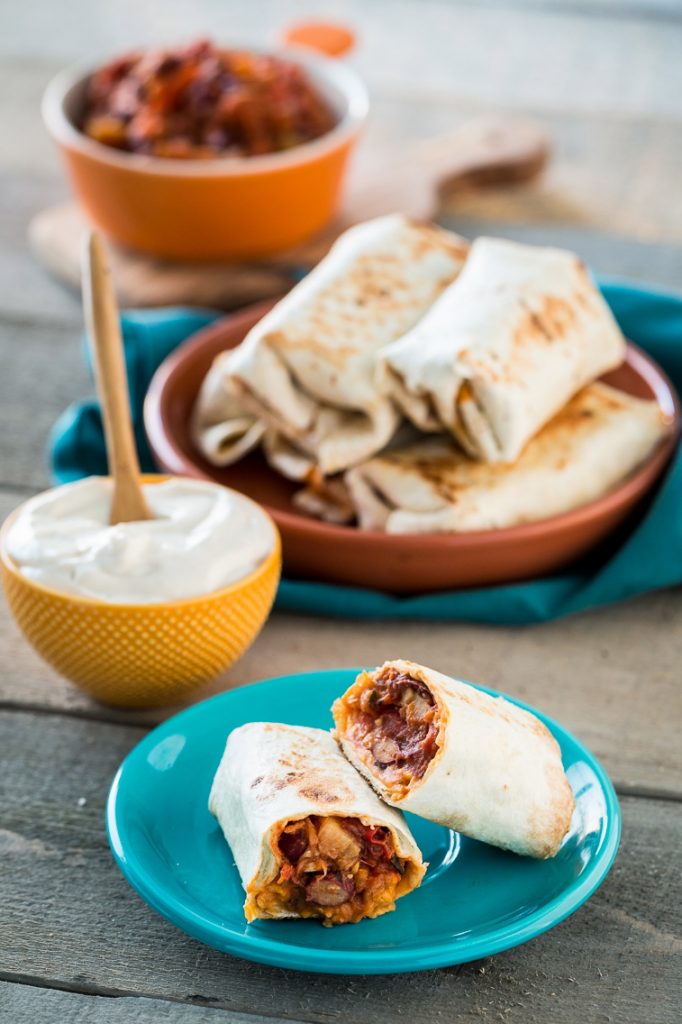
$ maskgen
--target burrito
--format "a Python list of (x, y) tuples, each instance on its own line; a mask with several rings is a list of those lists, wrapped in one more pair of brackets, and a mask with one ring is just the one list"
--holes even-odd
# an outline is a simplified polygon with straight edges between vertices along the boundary
[(389, 661), (373, 672), (362, 672), (352, 686), (333, 705), (336, 735), (345, 755), (387, 802), (470, 837), (521, 854), (543, 859), (555, 856), (570, 826), (575, 801), (562, 766), (560, 747), (540, 720), (503, 698), (493, 698), (474, 687), (408, 660)]
[[(219, 355), (200, 394), (194, 420), (194, 436), (205, 457), (223, 464), (243, 454), (243, 436), (252, 445), (261, 440), (253, 424), (263, 424), (298, 451), (296, 470), (300, 479), (300, 460), (326, 474), (340, 471), (380, 451), (393, 435), (400, 418), (394, 403), (377, 387), (376, 362), (378, 351), (410, 330), (459, 273), (469, 248), (462, 238), (435, 226), (416, 222), (399, 215), (389, 215), (351, 228), (339, 238), (326, 257), (252, 329), (238, 348)], [(272, 464), (286, 474), (293, 461), (271, 436), (267, 455)], [(215, 397), (222, 389), (225, 399), (222, 434), (217, 430)]]
[(330, 734), (324, 730), (270, 723), (251, 723), (231, 732), (210, 792), (209, 810), (215, 815), (230, 846), (246, 892), (244, 910), (247, 920), (282, 918), (319, 918), (326, 925), (355, 922), (395, 910), (395, 900), (420, 885), (425, 869), (421, 854), (401, 814), (383, 804), (345, 759)]
[(580, 260), (571, 252), (482, 237), (474, 241), (463, 271), (412, 331), (385, 349), (378, 363), (378, 377), (408, 418), (423, 431), (449, 431), (472, 457), (491, 462), (514, 462), (530, 438), (580, 389), (624, 360), (625, 341), (609, 309)]
[[(336, 498), (338, 509), (352, 508), (361, 528), (397, 534), (475, 531), (506, 528), (551, 517), (583, 505), (608, 493), (649, 456), (668, 429), (668, 420), (657, 402), (638, 399), (598, 381), (582, 390), (528, 444), (515, 464), (494, 464), (471, 460), (446, 436), (427, 437), (405, 447), (379, 455), (346, 473), (343, 500)], [(314, 509), (314, 501), (305, 493), (296, 498), (300, 508)], [(327, 505), (331, 491), (327, 488)]]
[(221, 362), (217, 358), (205, 378), (192, 411), (190, 429), (193, 441), (203, 456), (214, 465), (221, 467), (233, 464), (258, 446), (264, 438), (266, 426), (249, 411), (240, 400), (237, 390), (225, 376)]

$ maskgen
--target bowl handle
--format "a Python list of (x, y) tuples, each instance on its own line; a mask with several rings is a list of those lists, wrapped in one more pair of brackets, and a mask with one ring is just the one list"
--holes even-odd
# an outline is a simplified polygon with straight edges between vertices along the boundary
[(307, 20), (291, 24), (282, 31), (280, 37), (282, 43), (286, 46), (298, 46), (307, 48), (329, 57), (341, 57), (350, 53), (355, 47), (356, 37), (351, 28), (344, 24), (319, 20)]

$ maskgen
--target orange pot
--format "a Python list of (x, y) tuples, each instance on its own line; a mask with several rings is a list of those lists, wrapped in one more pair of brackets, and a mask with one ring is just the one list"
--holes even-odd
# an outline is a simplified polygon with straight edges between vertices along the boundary
[(321, 230), (337, 211), (347, 161), (368, 113), (367, 90), (355, 73), (342, 63), (301, 49), (280, 52), (303, 67), (316, 87), (339, 114), (337, 126), (326, 135), (285, 152), (254, 157), (207, 160), (172, 160), (123, 152), (94, 141), (77, 129), (88, 74), (79, 69), (69, 69), (57, 75), (46, 88), (42, 106), (44, 121), (64, 156), (74, 192), (91, 221), (113, 240), (125, 246), (160, 257), (179, 260), (226, 260), (264, 257), (299, 244)]

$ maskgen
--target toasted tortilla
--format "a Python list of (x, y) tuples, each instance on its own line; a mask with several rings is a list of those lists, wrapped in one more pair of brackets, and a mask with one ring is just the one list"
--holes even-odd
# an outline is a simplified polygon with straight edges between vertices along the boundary
[[(224, 463), (243, 454), (245, 436), (250, 445), (261, 441), (254, 424), (264, 425), (290, 443), (325, 474), (338, 472), (367, 458), (387, 445), (401, 418), (393, 402), (381, 392), (375, 375), (378, 351), (410, 330), (461, 270), (469, 247), (462, 238), (432, 225), (415, 222), (396, 214), (357, 225), (341, 236), (321, 263), (258, 323), (239, 347), (218, 356), (199, 396), (193, 433), (206, 458)], [(289, 460), (278, 466), (278, 445), (270, 445), (276, 467), (286, 473)], [(222, 420), (214, 397), (222, 393), (226, 399)], [(223, 424), (223, 435), (217, 431), (217, 421)]]
[(449, 431), (472, 457), (490, 461), (514, 462), (532, 436), (580, 389), (625, 359), (625, 342), (611, 312), (580, 260), (571, 252), (482, 237), (473, 242), (464, 269), (412, 331), (384, 350), (377, 365), (380, 380), (407, 417), (425, 432)]
[[(503, 698), (494, 698), (470, 685), (410, 661), (393, 660), (370, 673), (361, 673), (353, 685), (333, 706), (337, 740), (350, 763), (367, 778), (380, 796), (388, 803), (473, 838), (520, 854), (544, 859), (555, 855), (570, 827), (575, 801), (563, 769), (559, 746), (547, 728), (537, 718)], [(419, 776), (408, 767), (389, 771), (374, 755), (375, 734), (365, 732), (368, 715), (359, 707), (362, 696), (388, 668), (426, 686), (435, 704), (430, 719), (436, 732), (435, 749), (424, 773)]]
[[(420, 884), (425, 868), (420, 852), (401, 814), (382, 803), (371, 788), (346, 760), (329, 733), (318, 729), (271, 723), (251, 723), (236, 729), (230, 735), (210, 792), (209, 809), (217, 819), (230, 846), (246, 892), (245, 913), (247, 919), (321, 916), (303, 909), (298, 913), (283, 903), (278, 883), (282, 866), (278, 839), (287, 824), (313, 816), (359, 819), (364, 825), (388, 829), (397, 856), (404, 861), (405, 869), (393, 898), (398, 898)], [(394, 909), (394, 902), (379, 897), (363, 916), (374, 917)]]
[(214, 465), (221, 467), (232, 464), (260, 445), (266, 432), (266, 425), (249, 410), (223, 371), (219, 360), (215, 360), (204, 380), (192, 412), (190, 426), (192, 439), (203, 456)]
[(345, 473), (346, 503), (353, 505), (360, 527), (398, 534), (473, 531), (505, 528), (532, 522), (570, 511), (608, 493), (648, 457), (667, 431), (668, 420), (656, 402), (636, 398), (597, 381), (580, 392), (530, 441), (515, 465), (486, 463), (468, 458), (448, 436), (429, 437), (397, 450), (380, 455)]

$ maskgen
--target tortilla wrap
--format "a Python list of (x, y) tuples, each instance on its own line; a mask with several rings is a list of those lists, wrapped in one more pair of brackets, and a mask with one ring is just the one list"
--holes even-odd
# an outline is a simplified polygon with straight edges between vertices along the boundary
[(261, 444), (266, 430), (265, 424), (251, 413), (240, 400), (238, 393), (224, 373), (219, 361), (215, 360), (203, 383), (192, 411), (190, 429), (193, 442), (204, 457), (212, 464), (220, 467), (232, 464)]
[(495, 698), (467, 684), (410, 661), (389, 661), (371, 673), (364, 672), (333, 707), (337, 738), (349, 762), (369, 780), (380, 796), (389, 803), (478, 840), (522, 854), (544, 859), (555, 855), (569, 829), (575, 801), (562, 766), (560, 747), (545, 726), (537, 718), (501, 697)]
[(529, 442), (516, 464), (491, 464), (470, 459), (446, 436), (426, 438), (400, 449), (380, 455), (345, 473), (346, 500), (338, 505), (354, 507), (360, 527), (396, 534), (470, 531), (506, 528), (562, 514), (599, 498), (614, 488), (650, 455), (667, 430), (668, 422), (657, 402), (638, 399), (598, 382), (582, 390)]
[[(380, 349), (408, 332), (456, 276), (463, 264), (469, 247), (460, 237), (432, 225), (415, 222), (396, 214), (354, 226), (340, 237), (325, 258), (254, 327), (239, 346), (218, 356), (204, 386), (213, 396), (218, 392), (216, 381), (225, 381), (224, 395), (229, 396), (223, 419), (226, 437), (233, 439), (234, 448), (224, 441), (216, 447), (216, 415), (204, 420), (204, 409), (216, 407), (201, 390), (195, 417), (195, 438), (207, 458), (236, 459), (243, 451), (239, 437), (248, 434), (254, 422), (265, 424), (293, 444), (326, 475), (360, 462), (386, 446), (401, 419), (395, 406), (376, 384), (376, 358)], [(278, 447), (271, 445), (273, 464), (278, 467)], [(207, 428), (214, 429), (208, 440), (202, 432)]]
[[(419, 885), (425, 871), (421, 854), (401, 814), (383, 804), (341, 753), (330, 734), (323, 730), (269, 723), (251, 723), (231, 732), (211, 790), (208, 808), (215, 815), (230, 846), (247, 895), (244, 907), (246, 918), (320, 917), (329, 924), (376, 916), (394, 910), (394, 900)], [(400, 864), (400, 874), (390, 861), (372, 876), (375, 881), (360, 892), (363, 863), (353, 866), (339, 854), (339, 864), (330, 855), (325, 833), (338, 833), (338, 822), (350, 820), (361, 845), (366, 828), (375, 833), (372, 842), (387, 842)], [(307, 828), (311, 818), (315, 825), (314, 849), (309, 846), (290, 863), (279, 844), (288, 849), (281, 836)], [(343, 904), (319, 905), (307, 898), (312, 886), (346, 885), (354, 893)], [(300, 865), (307, 888), (302, 890), (291, 877)], [(326, 871), (317, 860), (327, 858)], [(310, 860), (312, 848), (316, 859)]]
[(448, 430), (471, 456), (488, 461), (514, 462), (532, 436), (580, 389), (624, 360), (625, 341), (607, 305), (579, 259), (569, 252), (483, 237), (473, 243), (463, 271), (418, 324), (401, 339), (384, 349), (377, 370), (380, 380), (408, 418), (424, 431)]

